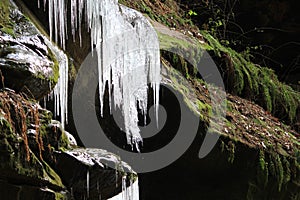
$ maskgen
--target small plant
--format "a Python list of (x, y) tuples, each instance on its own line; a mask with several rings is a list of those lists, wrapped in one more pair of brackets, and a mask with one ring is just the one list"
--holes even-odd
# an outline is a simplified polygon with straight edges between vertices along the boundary
[(191, 10), (189, 10), (188, 15), (191, 16), (197, 16), (198, 15), (195, 11)]

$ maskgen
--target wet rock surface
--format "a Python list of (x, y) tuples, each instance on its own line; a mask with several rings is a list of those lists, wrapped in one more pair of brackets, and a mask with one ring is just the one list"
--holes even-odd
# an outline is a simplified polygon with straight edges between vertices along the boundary
[(20, 12), (14, 4), (10, 3), (8, 6), (10, 11), (9, 18), (11, 25), (10, 31), (2, 31), (5, 29), (0, 29), (0, 67), (2, 78), (2, 86), (11, 88), (18, 92), (22, 92), (33, 98), (38, 99), (50, 92), (50, 91), (57, 81), (58, 75), (58, 68), (55, 57), (46, 45), (44, 37), (40, 34), (35, 26), (23, 15)]
[(127, 184), (137, 176), (133, 170), (117, 156), (101, 149), (78, 149), (75, 142), (70, 133), (65, 132), (58, 121), (52, 120), (52, 113), (42, 108), (37, 104), (29, 101), (9, 89), (0, 91), (0, 152), (0, 192), (3, 199), (43, 199), (47, 200), (62, 199), (98, 199), (101, 195), (101, 199), (107, 199), (121, 192), (122, 188), (122, 180), (123, 176), (127, 176)]
[[(187, 107), (201, 119), (199, 125), (197, 134), (191, 146), (180, 158), (169, 166), (156, 172), (146, 173), (139, 176), (141, 195), (141, 199), (250, 199), (287, 199), (298, 198), (299, 194), (300, 172), (299, 161), (299, 133), (283, 123), (261, 107), (252, 102), (226, 93), (227, 110), (223, 120), (219, 121), (211, 105), (211, 99), (207, 84), (185, 77), (185, 70), (176, 67), (169, 56), (163, 56), (162, 63), (162, 82), (177, 91)], [(187, 46), (193, 46), (193, 42), (188, 40), (180, 33), (155, 24), (156, 29), (159, 33), (169, 36), (170, 40), (165, 36), (160, 44), (172, 46), (179, 52)], [(219, 141), (205, 158), (199, 159), (199, 151), (206, 135), (214, 132), (220, 136)], [(158, 143), (165, 142), (172, 129), (168, 128), (159, 133), (163, 138), (151, 142), (145, 141), (142, 150), (146, 152), (159, 145)], [(164, 92), (161, 99), (162, 102), (171, 96)], [(177, 106), (173, 106), (173, 110), (170, 115), (175, 116)], [(208, 127), (208, 123), (214, 123), (218, 126)]]
[(95, 199), (101, 198), (102, 199), (106, 199), (115, 195), (121, 192), (122, 186), (122, 177), (127, 175), (127, 185), (129, 184), (129, 180), (137, 176), (130, 167), (125, 163), (121, 161), (119, 157), (115, 155), (104, 150), (98, 149), (76, 149), (70, 150), (64, 152), (56, 153), (56, 159), (55, 170), (59, 173), (66, 184), (71, 189), (73, 198), (78, 200), (86, 198)]
[[(201, 121), (197, 135), (194, 142), (185, 154), (174, 163), (168, 167), (153, 173), (147, 173), (140, 176), (141, 193), (142, 199), (260, 199), (299, 199), (299, 161), (299, 134), (280, 122), (260, 107), (250, 102), (234, 96), (228, 95), (228, 101), (230, 109), (226, 114), (226, 119), (220, 132), (221, 138), (211, 153), (204, 159), (199, 159), (198, 155), (200, 147), (207, 130), (207, 123), (210, 119), (210, 100), (207, 85), (191, 81), (186, 85), (177, 79), (181, 74), (173, 70), (177, 66), (168, 66), (168, 60), (164, 58), (165, 70), (164, 82), (180, 92), (182, 97), (187, 100), (188, 108), (201, 117)], [(40, 186), (36, 187), (36, 183), (40, 184), (40, 180), (33, 179), (26, 176), (26, 185), (22, 191), (21, 195), (31, 200), (27, 195), (34, 195), (34, 199), (52, 199), (62, 194), (64, 198), (82, 198), (98, 199), (101, 193), (102, 200), (120, 191), (120, 178), (123, 174), (121, 169), (117, 177), (113, 165), (118, 164), (126, 169), (122, 162), (115, 156), (102, 150), (88, 149), (75, 149), (75, 144), (67, 140), (59, 123), (51, 120), (51, 117), (45, 117), (39, 116), (41, 122), (45, 123), (42, 129), (48, 134), (41, 134), (43, 145), (42, 156), (51, 167), (60, 177), (65, 188), (53, 186), (47, 189)], [(34, 154), (37, 160), (40, 160), (40, 149), (37, 140), (39, 135), (35, 128), (37, 123), (31, 122), (27, 131), (29, 147)], [(168, 143), (171, 130), (176, 129), (174, 122), (162, 132), (167, 133), (157, 140), (145, 141), (142, 152), (152, 151), (157, 147), (163, 147), (162, 141)], [(7, 196), (17, 199), (19, 192), (19, 185), (14, 183), (13, 176), (0, 181), (1, 188)], [(173, 43), (177, 40), (185, 40), (184, 44), (190, 41), (184, 36), (170, 30), (163, 26), (159, 31), (171, 37)], [(6, 143), (11, 137), (6, 137), (1, 148), (5, 150), (6, 154), (0, 154), (0, 157), (13, 154), (15, 150), (10, 148)], [(171, 103), (166, 94), (162, 100), (166, 100), (173, 111), (177, 105)], [(26, 158), (26, 149), (22, 147), (22, 163)], [(72, 48), (73, 55), (79, 54), (76, 48)], [(36, 1), (27, 1), (26, 4), (36, 4)], [(39, 109), (39, 113), (43, 113), (47, 116), (47, 112)], [(3, 127), (1, 129), (6, 135), (7, 128)], [(104, 127), (109, 127), (113, 123), (109, 122)], [(28, 182), (34, 184), (34, 187), (28, 186)], [(9, 146), (21, 146), (17, 143)], [(17, 181), (22, 180), (18, 174)], [(22, 135), (18, 137), (22, 142)], [(47, 186), (52, 184), (45, 182)], [(44, 16), (49, 16), (45, 12)], [(5, 156), (3, 160), (7, 160)]]
[[(34, 124), (39, 126), (42, 124), (35, 123), (34, 117), (38, 112), (38, 108), (34, 105), (27, 101), (22, 97), (10, 90), (0, 91), (1, 108), (1, 120), (0, 126), (1, 132), (0, 155), (1, 165), (0, 163), (1, 174), (0, 178), (1, 182), (1, 198), (6, 199), (14, 199), (11, 195), (10, 197), (11, 192), (17, 190), (16, 197), (15, 199), (19, 199), (18, 196), (21, 195), (26, 199), (30, 199), (29, 195), (32, 195), (31, 199), (37, 199), (45, 195), (45, 199), (51, 199), (46, 197), (49, 193), (49, 197), (58, 195), (62, 193), (68, 194), (60, 178), (43, 158), (41, 152), (44, 147), (40, 142), (41, 131), (36, 132), (35, 141), (37, 148), (31, 148), (31, 142), (29, 136), (27, 136), (27, 126)], [(31, 117), (26, 118), (27, 114)]]

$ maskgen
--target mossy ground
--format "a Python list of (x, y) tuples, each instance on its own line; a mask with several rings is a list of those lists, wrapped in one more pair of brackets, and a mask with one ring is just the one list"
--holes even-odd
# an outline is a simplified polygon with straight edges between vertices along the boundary
[[(241, 96), (255, 102), (263, 107), (271, 113), (287, 123), (292, 124), (297, 123), (297, 110), (300, 106), (300, 94), (292, 89), (291, 87), (279, 81), (274, 71), (273, 71), (265, 66), (263, 67), (249, 61), (249, 55), (242, 52), (237, 52), (223, 45), (207, 31), (199, 30), (191, 21), (187, 10), (183, 10), (175, 0), (165, 0), (167, 1), (157, 0), (152, 1), (146, 0), (142, 0), (134, 1), (130, 0), (128, 1), (118, 1), (120, 3), (138, 10), (143, 13), (149, 16), (150, 18), (178, 31), (185, 32), (190, 31), (191, 34), (186, 34), (195, 40), (199, 39), (207, 43), (199, 45), (199, 47), (209, 52), (217, 64), (223, 75), (224, 81), (228, 92)], [(187, 50), (189, 45), (189, 44), (173, 37), (170, 37), (159, 33), (160, 42), (163, 47), (175, 42), (180, 45), (183, 50)], [(175, 69), (181, 70), (185, 76), (193, 75), (188, 73), (190, 70), (186, 64), (182, 65), (183, 61), (177, 58), (178, 62), (174, 67), (181, 65), (183, 67)], [(195, 53), (193, 51), (191, 55), (194, 59), (198, 59)]]
[(228, 90), (232, 93), (243, 97), (253, 101), (262, 106), (274, 115), (288, 123), (294, 123), (298, 120), (296, 114), (297, 109), (300, 107), (300, 94), (292, 89), (291, 87), (279, 81), (274, 71), (266, 67), (262, 67), (251, 62), (245, 58), (242, 54), (222, 45), (206, 31), (202, 31), (201, 33), (207, 41), (215, 55), (225, 60), (225, 65), (219, 64), (222, 71), (225, 71), (226, 76), (234, 78), (228, 83), (226, 83)]

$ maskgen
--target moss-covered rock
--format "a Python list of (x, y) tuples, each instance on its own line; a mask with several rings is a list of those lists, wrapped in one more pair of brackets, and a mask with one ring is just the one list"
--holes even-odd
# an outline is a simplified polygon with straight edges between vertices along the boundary
[(7, 34), (14, 35), (13, 25), (14, 25), (10, 18), (10, 5), (9, 0), (3, 0), (0, 5), (0, 30), (5, 33)]
[[(131, 0), (127, 1), (119, 1), (121, 3), (138, 10), (144, 13), (154, 20), (153, 24), (158, 31), (160, 38), (161, 46), (171, 45), (177, 44), (179, 51), (186, 50), (185, 55), (191, 54), (197, 62), (199, 59), (198, 54), (194, 54), (194, 50), (190, 49), (197, 49), (199, 53), (201, 48), (208, 51), (216, 63), (223, 77), (224, 83), (228, 92), (256, 102), (274, 115), (289, 124), (299, 124), (297, 114), (300, 110), (300, 94), (287, 85), (279, 81), (274, 71), (268, 68), (270, 66), (259, 66), (249, 60), (249, 55), (245, 55), (223, 45), (207, 31), (201, 30), (191, 23), (186, 22), (190, 17), (182, 7), (183, 5), (174, 0), (170, 0), (166, 1), (158, 0), (151, 1), (147, 0), (140, 0), (136, 1)], [(175, 55), (166, 54), (162, 53), (163, 57), (169, 60), (173, 66), (187, 76), (187, 72), (193, 72), (189, 65)], [(182, 39), (178, 38), (178, 34), (170, 34), (174, 30), (184, 33), (183, 37), (191, 39)], [(157, 23), (158, 21), (169, 28), (161, 28)], [(157, 20), (162, 17), (167, 20)], [(198, 40), (201, 44), (194, 43)], [(186, 21), (182, 25), (180, 21)], [(166, 29), (170, 32), (166, 35)], [(193, 47), (189, 49), (189, 45)], [(198, 49), (194, 46), (197, 45)]]
[[(90, 199), (97, 199), (101, 194), (102, 198), (107, 198), (117, 194), (122, 190), (122, 176), (127, 175), (127, 185), (130, 186), (130, 181), (134, 181), (137, 176), (133, 170), (117, 156), (104, 150), (98, 149), (85, 149), (77, 147), (73, 137), (62, 128), (61, 123), (52, 119), (52, 113), (42, 108), (36, 103), (32, 102), (10, 90), (2, 90), (0, 93), (0, 131), (0, 192), (4, 195), (5, 199), (19, 199), (22, 195), (22, 199), (44, 199), (48, 200), (69, 199), (76, 199), (80, 200), (87, 197), (87, 172), (90, 176), (89, 182), (90, 186), (89, 191)], [(16, 194), (9, 196), (12, 192), (16, 192)]]
[[(176, 165), (187, 167), (204, 180), (197, 182), (193, 177), (197, 175), (189, 176), (202, 192), (203, 199), (221, 199), (226, 196), (226, 199), (291, 199), (299, 196), (299, 176), (300, 172), (299, 163), (299, 134), (259, 106), (242, 98), (228, 94), (226, 102), (228, 108), (223, 119), (217, 119), (212, 106), (207, 83), (192, 74), (187, 75), (190, 66), (184, 59), (176, 57), (170, 53), (162, 52), (163, 74), (163, 83), (173, 88), (181, 94), (187, 107), (200, 118), (199, 132), (196, 141), (202, 141), (206, 134), (213, 133), (220, 135), (219, 143), (203, 161), (195, 157), (191, 158), (190, 154), (199, 151), (199, 146), (195, 143), (183, 161), (179, 161)], [(255, 67), (252, 72), (268, 70), (257, 66), (245, 60), (240, 54), (222, 46), (214, 46), (209, 43), (202, 43), (194, 39), (189, 39), (181, 33), (162, 28), (154, 24), (159, 34), (160, 41), (164, 49), (189, 55), (196, 48), (214, 52), (218, 56), (218, 49), (221, 57), (223, 52), (231, 53), (229, 57), (234, 58), (236, 62), (245, 62), (241, 68), (242, 77), (253, 79), (251, 83), (260, 87), (270, 87), (265, 84), (260, 84), (264, 81), (246, 74), (243, 70), (248, 70), (249, 64)], [(191, 179), (188, 183), (183, 177), (178, 179), (184, 182), (180, 184), (186, 196), (192, 199), (196, 198), (198, 193), (183, 184), (191, 184)], [(268, 76), (268, 82), (274, 82), (277, 89), (288, 87), (278, 81), (273, 72), (269, 71)], [(153, 178), (145, 175), (149, 180), (166, 183), (158, 177)], [(298, 94), (291, 90), (287, 90), (293, 98), (298, 99)], [(192, 62), (198, 62), (202, 55), (198, 53), (198, 57), (194, 56)], [(164, 170), (160, 173), (174, 173), (171, 166), (168, 171)], [(167, 192), (164, 198), (177, 198)], [(151, 186), (150, 191), (154, 188), (158, 190), (161, 186)], [(228, 194), (228, 190), (235, 192), (231, 195)], [(270, 95), (271, 99), (278, 98)], [(212, 125), (208, 131), (208, 124)], [(152, 198), (156, 196), (148, 193)], [(238, 84), (237, 87), (246, 87)], [(220, 188), (215, 188), (218, 183)], [(203, 37), (211, 37), (203, 34)], [(245, 85), (250, 82), (246, 80)], [(295, 111), (290, 108), (290, 112)], [(226, 186), (229, 182), (231, 186)], [(223, 179), (226, 183), (222, 184)]]
[(0, 6), (2, 7), (0, 15), (0, 35), (0, 67), (2, 79), (1, 83), (2, 87), (8, 87), (18, 92), (22, 92), (33, 98), (38, 99), (49, 93), (50, 91), (56, 84), (58, 79), (59, 67), (56, 58), (46, 45), (45, 38), (41, 35), (37, 29), (25, 16), (21, 14), (17, 7), (10, 1), (5, 0)]
[[(38, 145), (38, 149), (31, 149), (30, 139), (27, 133), (27, 127), (38, 119), (33, 116), (39, 111), (35, 111), (37, 105), (33, 105), (22, 97), (10, 91), (1, 91), (0, 96), (0, 100), (1, 104), (0, 108), (1, 112), (0, 121), (1, 138), (0, 147), (0, 166), (1, 176), (0, 178), (2, 186), (7, 181), (6, 187), (1, 187), (1, 194), (7, 195), (10, 193), (3, 188), (7, 187), (11, 188), (18, 187), (18, 195), (29, 193), (32, 189), (32, 197), (37, 197), (40, 195), (45, 195), (50, 191), (43, 191), (43, 188), (48, 188), (54, 191), (53, 194), (63, 192), (65, 188), (60, 178), (56, 173), (43, 159), (40, 153), (43, 150), (42, 141), (38, 139), (34, 140)], [(39, 122), (35, 123), (37, 130), (40, 125)], [(35, 138), (39, 138), (39, 134), (37, 133)], [(11, 199), (8, 195), (4, 199)], [(25, 185), (25, 184), (30, 185), (28, 189)]]
[[(131, 181), (134, 182), (138, 175), (132, 170), (130, 166), (125, 163), (116, 155), (100, 149), (89, 149), (78, 148), (76, 149), (70, 150), (56, 154), (56, 159), (55, 168), (69, 188), (72, 188), (74, 199), (79, 200), (86, 198), (93, 199), (98, 199), (99, 196), (104, 199), (109, 198), (121, 192), (122, 188), (122, 177), (126, 176), (126, 183), (128, 187)], [(85, 187), (89, 184), (89, 188)]]

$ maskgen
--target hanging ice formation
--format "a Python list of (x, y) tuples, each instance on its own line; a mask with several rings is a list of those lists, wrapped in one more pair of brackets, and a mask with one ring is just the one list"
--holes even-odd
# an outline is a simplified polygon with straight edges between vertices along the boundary
[(58, 82), (51, 94), (49, 96), (50, 98), (54, 98), (54, 115), (56, 116), (60, 116), (61, 120), (62, 127), (65, 128), (65, 124), (68, 120), (67, 116), (68, 116), (67, 106), (68, 96), (68, 58), (63, 51), (61, 51), (58, 47), (54, 45), (45, 37), (44, 36), (44, 41), (45, 41), (47, 45), (54, 54), (57, 60), (59, 67), (59, 77)]
[[(62, 127), (65, 128), (65, 124), (68, 120), (67, 116), (68, 116), (67, 104), (68, 98), (68, 73), (69, 65), (68, 58), (63, 51), (56, 46), (51, 43), (45, 36), (44, 39), (47, 45), (54, 54), (57, 60), (59, 67), (59, 77), (58, 82), (51, 94), (47, 97), (54, 98), (54, 116), (60, 116), (61, 120)], [(66, 28), (64, 22), (66, 15), (65, 9), (63, 1), (59, 0), (50, 0), (49, 3), (49, 10), (56, 14), (50, 16), (54, 16), (54, 22), (52, 17), (49, 17), (50, 35), (50, 39), (52, 39), (53, 27), (55, 27), (55, 42), (57, 43), (59, 37), (61, 42), (62, 47), (65, 48), (65, 34)], [(38, 5), (40, 8), (40, 0), (38, 0)], [(46, 4), (46, 0), (44, 0), (44, 7)], [(58, 32), (60, 33), (58, 38)], [(46, 100), (45, 102), (44, 104), (46, 104)]]
[(107, 200), (139, 200), (139, 188), (138, 183), (139, 183), (138, 179), (135, 181), (130, 180), (130, 185), (127, 189), (126, 184), (126, 176), (122, 178), (122, 192), (119, 194)]
[[(124, 118), (125, 129), (128, 144), (135, 145), (137, 149), (142, 140), (138, 124), (138, 110), (140, 109), (145, 116), (148, 102), (147, 96), (149, 83), (153, 89), (154, 99), (154, 104), (157, 113), (159, 97), (160, 71), (159, 43), (156, 33), (147, 20), (139, 13), (123, 6), (119, 6), (117, 0), (71, 0), (71, 15), (72, 33), (75, 34), (76, 30), (81, 31), (81, 25), (84, 19), (87, 24), (91, 35), (91, 45), (94, 55), (98, 57), (99, 89), (101, 112), (103, 112), (103, 101), (106, 83), (108, 85), (110, 105), (121, 110)], [(66, 33), (67, 25), (65, 19), (67, 19), (65, 0), (48, 0), (49, 4), (49, 14), (50, 32), (54, 34), (55, 41), (60, 43), (63, 48), (65, 48)], [(61, 102), (60, 106), (68, 106)], [(63, 89), (59, 92), (64, 92)]]

